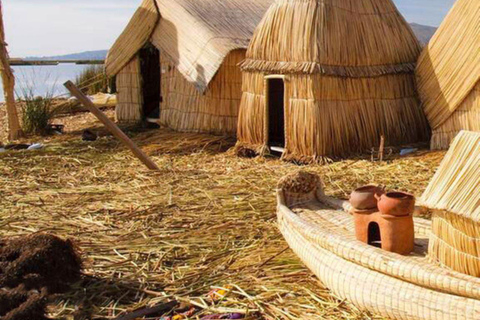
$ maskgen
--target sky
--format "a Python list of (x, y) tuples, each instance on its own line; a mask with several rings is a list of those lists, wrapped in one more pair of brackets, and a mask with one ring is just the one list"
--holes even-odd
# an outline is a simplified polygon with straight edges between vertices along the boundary
[[(3, 0), (3, 8), (7, 41), (11, 57), (42, 56), (58, 55), (74, 53), (85, 51), (108, 49), (119, 35), (142, 0)], [(393, 0), (408, 21), (437, 27), (456, 0)]]

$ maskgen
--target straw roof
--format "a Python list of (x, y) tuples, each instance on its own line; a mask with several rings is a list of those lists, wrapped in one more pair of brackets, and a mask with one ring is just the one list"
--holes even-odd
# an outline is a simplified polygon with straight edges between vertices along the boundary
[(456, 111), (480, 80), (480, 0), (458, 0), (455, 4), (435, 35), (422, 53), (417, 67), (418, 89), (424, 104), (425, 112), (433, 129), (440, 126)]
[(474, 132), (462, 131), (454, 140), (450, 149), (446, 155), (433, 179), (431, 181), (422, 197), (422, 201), (425, 206), (434, 209), (443, 210), (469, 218), (480, 223), (480, 133)]
[(154, 0), (143, 0), (140, 6), (134, 14), (131, 20), (125, 29), (109, 51), (105, 63), (105, 69), (108, 76), (115, 76), (120, 72), (122, 68), (126, 66), (135, 55), (145, 44), (149, 39), (159, 19), (159, 14)]
[[(149, 40), (159, 49), (165, 52), (175, 63), (177, 68), (185, 77), (189, 81), (195, 84), (199, 90), (204, 91), (219, 69), (224, 59), (234, 49), (247, 49), (251, 38), (256, 27), (273, 0), (174, 0), (145, 0), (139, 10), (143, 12), (147, 2), (150, 2), (149, 8), (156, 4), (160, 13), (160, 20), (154, 22), (154, 31), (146, 37), (141, 37), (142, 45), (127, 43), (133, 34), (148, 33), (154, 20), (153, 15), (148, 17), (148, 22), (139, 20), (140, 14), (136, 14), (127, 28), (111, 50), (110, 56), (122, 56), (115, 61), (122, 60), (124, 66), (142, 46)], [(107, 72), (111, 75), (118, 73), (120, 63), (116, 63), (113, 59), (107, 59)], [(118, 52), (119, 48), (129, 47), (125, 52)]]
[(243, 70), (284, 73), (320, 73), (329, 75), (353, 77), (371, 77), (380, 75), (413, 71), (421, 49), (418, 41), (413, 32), (395, 6), (392, 1), (376, 0), (278, 0), (270, 8), (256, 31), (247, 54), (247, 60), (242, 64)]

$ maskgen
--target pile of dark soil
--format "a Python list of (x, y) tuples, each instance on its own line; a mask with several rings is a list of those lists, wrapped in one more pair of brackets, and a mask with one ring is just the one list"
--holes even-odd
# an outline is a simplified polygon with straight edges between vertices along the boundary
[(248, 148), (242, 147), (238, 147), (236, 150), (237, 157), (238, 156), (244, 158), (255, 158), (258, 154), (253, 150)]
[(71, 284), (79, 280), (81, 272), (81, 261), (77, 251), (71, 241), (61, 239), (51, 234), (36, 234), (29, 236), (12, 240), (0, 242), (0, 320), (10, 320), (19, 319), (40, 320), (45, 319), (45, 309), (48, 295), (67, 291)]

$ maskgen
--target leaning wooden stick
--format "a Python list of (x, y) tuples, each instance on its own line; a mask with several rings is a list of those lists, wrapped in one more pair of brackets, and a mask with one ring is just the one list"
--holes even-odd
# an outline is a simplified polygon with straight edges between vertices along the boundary
[(129, 148), (139, 160), (141, 160), (149, 169), (154, 170), (159, 170), (158, 166), (140, 149), (136, 145), (124, 132), (101, 111), (94, 105), (90, 99), (86, 96), (70, 81), (68, 81), (63, 85), (68, 89), (72, 95), (76, 97), (80, 103), (81, 103), (101, 121), (109, 131)]

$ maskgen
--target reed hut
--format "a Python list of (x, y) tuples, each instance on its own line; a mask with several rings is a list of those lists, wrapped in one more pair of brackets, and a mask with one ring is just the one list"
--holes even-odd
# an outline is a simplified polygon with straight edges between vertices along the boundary
[(432, 230), (429, 243), (429, 257), (439, 263), (454, 270), (480, 278), (480, 132), (461, 131), (453, 141), (451, 146), (436, 174), (430, 183), (422, 197), (423, 205), (433, 210), (432, 223)]
[(106, 73), (111, 77), (116, 76), (116, 85), (118, 93), (118, 101), (116, 116), (118, 122), (137, 122), (147, 119), (179, 131), (232, 135), (236, 133), (238, 112), (241, 96), (242, 73), (238, 65), (245, 57), (245, 53), (254, 30), (273, 0), (202, 0), (144, 0), (126, 28), (109, 51), (106, 63)]
[(421, 54), (416, 71), (419, 93), (425, 112), (433, 131), (431, 143), (432, 149), (448, 149), (452, 140), (461, 130), (480, 131), (480, 0), (457, 0), (453, 7), (428, 45)]
[(414, 79), (414, 70), (421, 48), (410, 27), (390, 0), (276, 0), (269, 9), (257, 28), (248, 49), (246, 59), (241, 66), (244, 71), (242, 100), (239, 114), (238, 147), (253, 149), (260, 153), (276, 150), (283, 151), (283, 158), (303, 161), (320, 160), (326, 157), (337, 157), (367, 150), (379, 145), (383, 134), (390, 145), (396, 145), (428, 139), (427, 123), (417, 97)]

